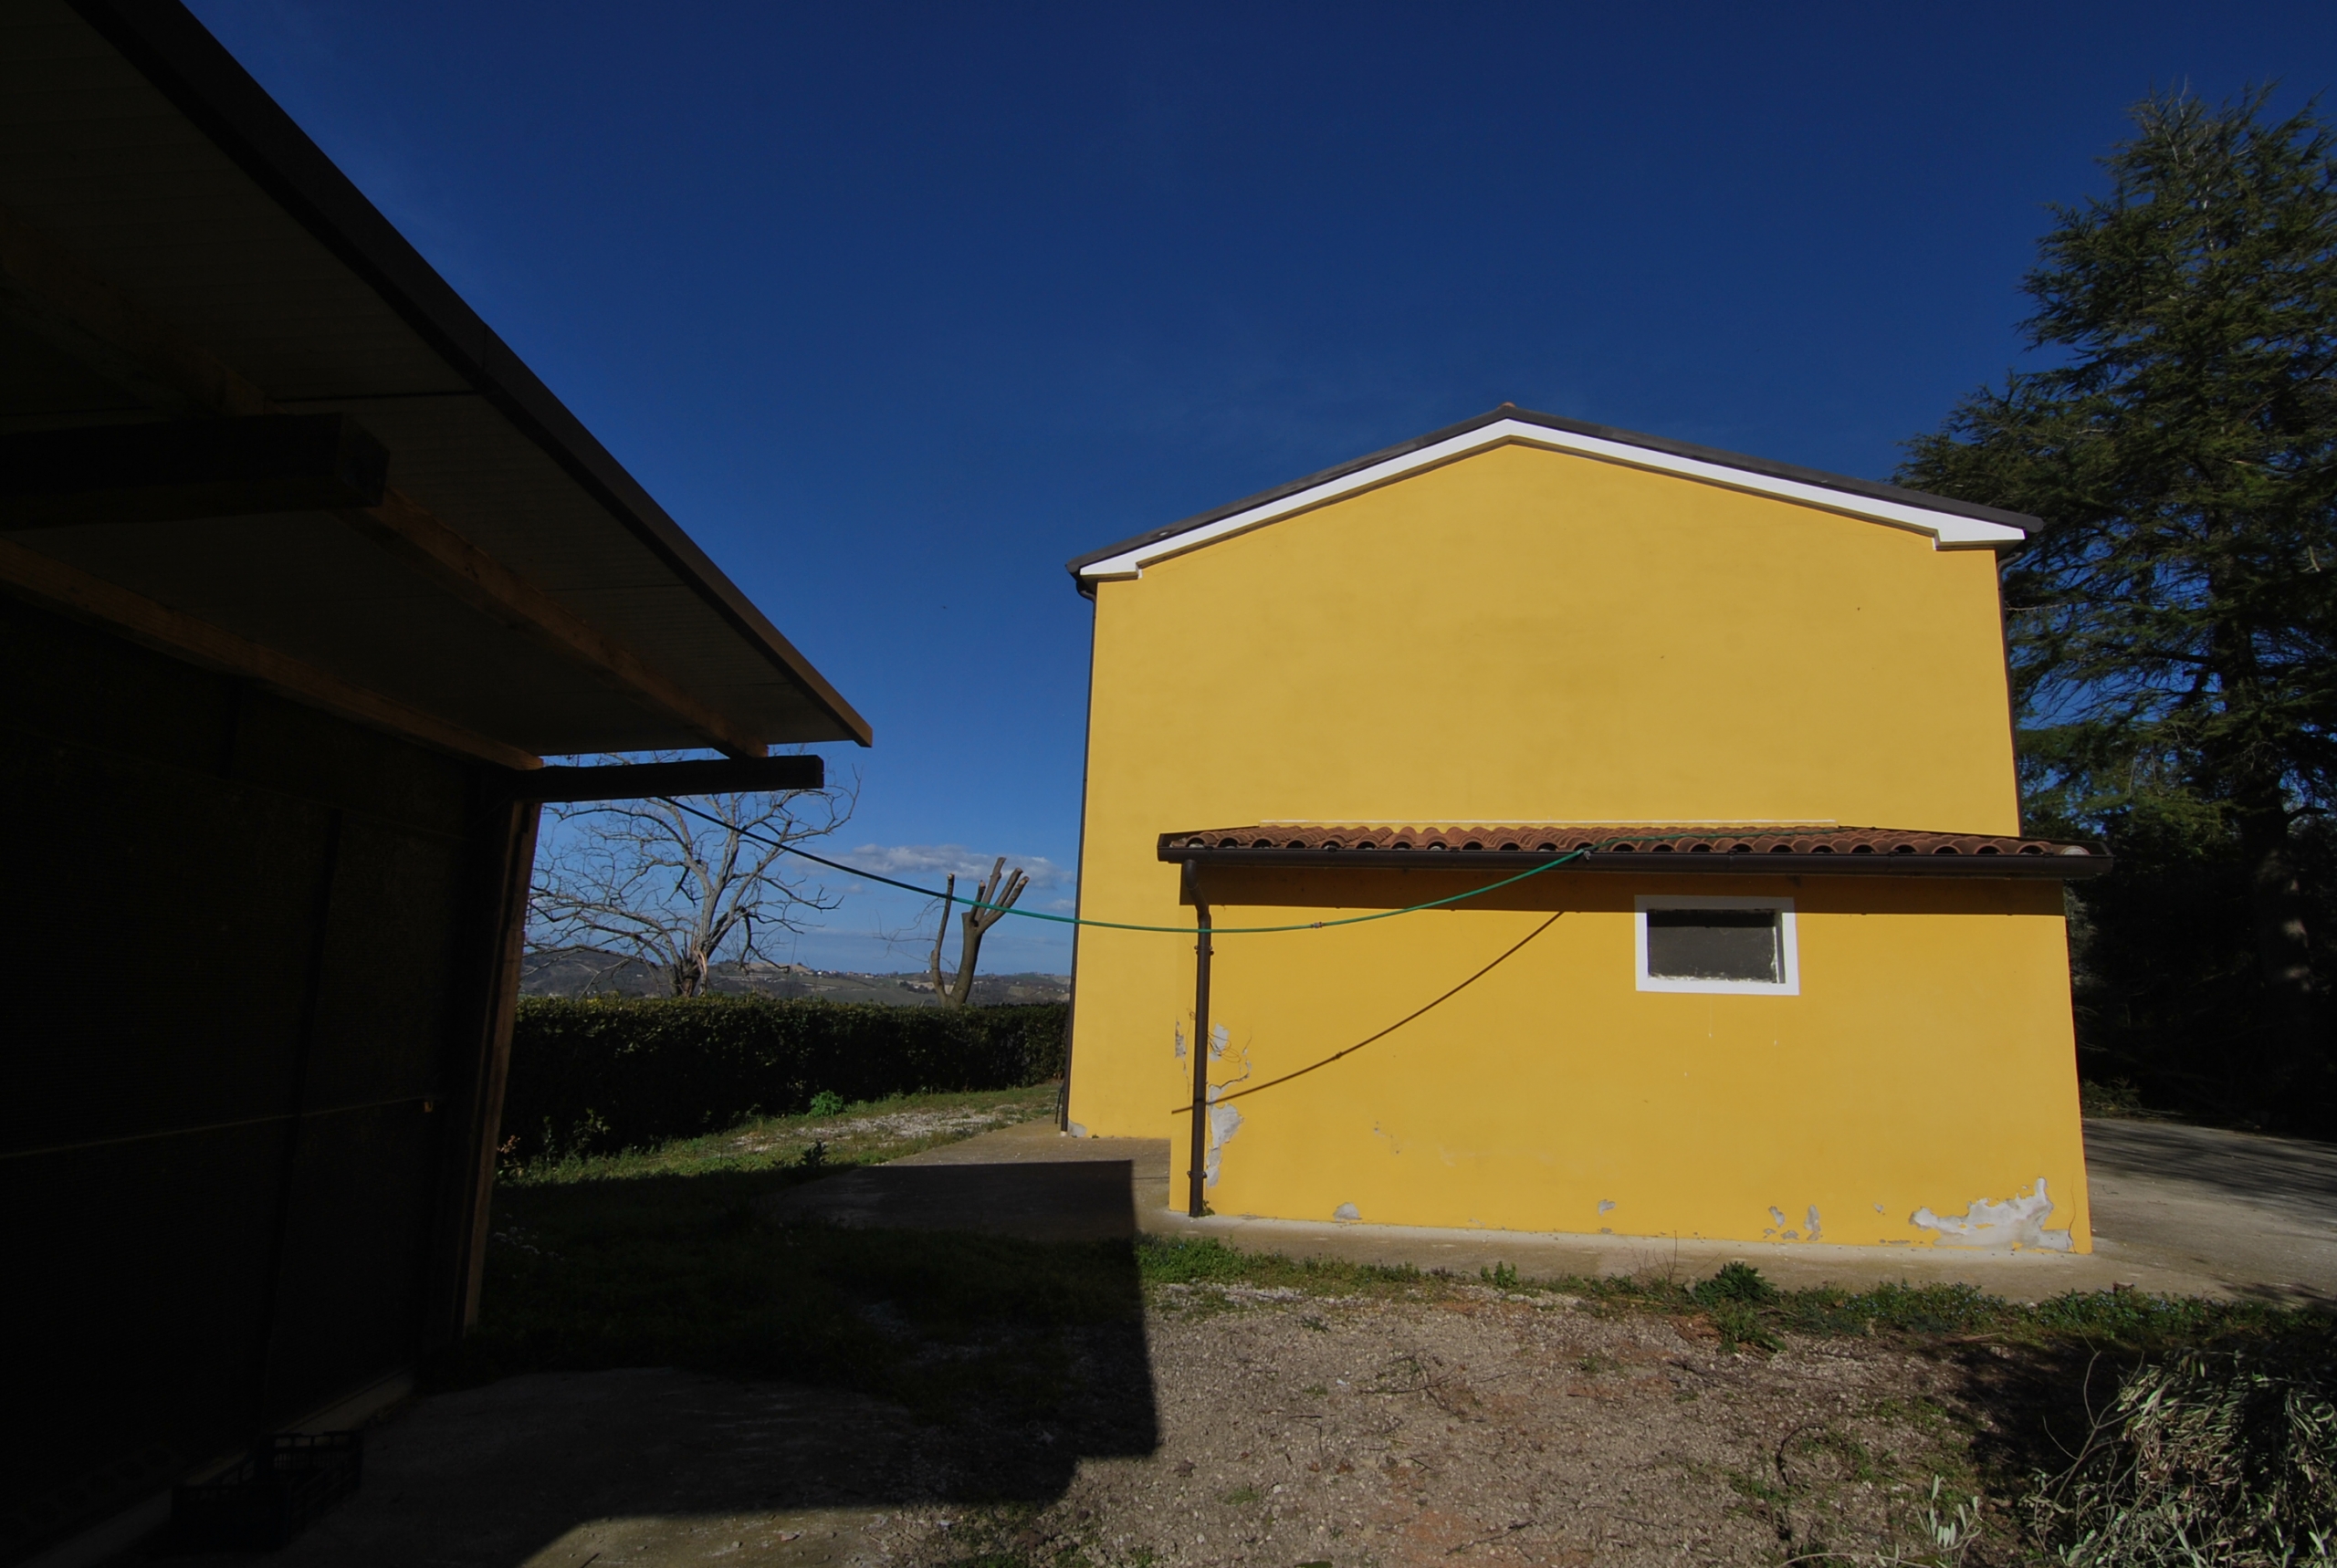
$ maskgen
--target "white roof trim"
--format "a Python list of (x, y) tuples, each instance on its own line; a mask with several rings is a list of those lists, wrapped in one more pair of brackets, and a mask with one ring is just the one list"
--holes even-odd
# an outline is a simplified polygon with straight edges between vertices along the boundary
[(1078, 576), (1085, 580), (1135, 578), (1146, 565), (1505, 443), (1532, 445), (1785, 499), (1928, 535), (1937, 549), (1987, 548), (2023, 539), (2024, 529), (1953, 513), (1805, 483), (1514, 419), (1504, 419), (1180, 533), (1142, 544), (1080, 568)]

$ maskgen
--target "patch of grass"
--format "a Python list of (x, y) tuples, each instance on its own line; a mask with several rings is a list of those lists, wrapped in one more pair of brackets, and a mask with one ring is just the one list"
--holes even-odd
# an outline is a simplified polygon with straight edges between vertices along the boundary
[(1310, 1295), (1379, 1297), (1402, 1294), (1431, 1281), (1412, 1265), (1381, 1266), (1318, 1260), (1294, 1260), (1278, 1255), (1250, 1253), (1229, 1247), (1212, 1238), (1147, 1238), (1137, 1239), (1137, 1256), (1140, 1278), (1146, 1285), (1239, 1285), (1265, 1289), (1294, 1289)]
[(1048, 1083), (1024, 1088), (979, 1092), (914, 1094), (852, 1104), (823, 1090), (802, 1115), (754, 1118), (720, 1133), (613, 1155), (578, 1155), (507, 1165), (498, 1170), (499, 1186), (564, 1186), (580, 1182), (758, 1171), (803, 1162), (832, 1166), (895, 1158), (999, 1127), (1043, 1118), (1054, 1113), (1058, 1087)]
[(1692, 1299), (1706, 1304), (1728, 1301), (1759, 1305), (1776, 1301), (1778, 1294), (1776, 1287), (1755, 1268), (1738, 1260), (1724, 1264), (1715, 1275), (1688, 1288)]
[[(1651, 1277), (1523, 1279), (1509, 1272), (1497, 1287), (1505, 1293), (1557, 1297), (1598, 1315), (1653, 1312), (1706, 1317), (1733, 1347), (1776, 1349), (1782, 1335), (1888, 1337), (1903, 1343), (1989, 1341), (2012, 1345), (2071, 1347), (2150, 1355), (2305, 1335), (2319, 1337), (2337, 1349), (2337, 1321), (2323, 1310), (2260, 1301), (2158, 1296), (2128, 1289), (2071, 1292), (2034, 1303), (2007, 1301), (1965, 1284), (1884, 1284), (1859, 1292), (1829, 1286), (1784, 1291), (1746, 1263), (1730, 1262), (1710, 1279), (1688, 1283)], [(1442, 1272), (1244, 1252), (1214, 1240), (1145, 1238), (1137, 1244), (1143, 1282), (1289, 1289), (1317, 1296), (1387, 1297), (1482, 1287)]]
[(1827, 1454), (1839, 1462), (1849, 1479), (1854, 1482), (1889, 1481), (1890, 1474), (1877, 1466), (1867, 1447), (1852, 1435), (1823, 1425), (1797, 1433), (1783, 1448), (1809, 1454)]

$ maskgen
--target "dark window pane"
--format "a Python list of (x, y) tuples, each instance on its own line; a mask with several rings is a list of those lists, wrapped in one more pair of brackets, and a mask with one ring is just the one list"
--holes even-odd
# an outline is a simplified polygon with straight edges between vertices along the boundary
[(1646, 911), (1649, 974), (1651, 977), (1750, 981), (1775, 984), (1782, 983), (1780, 921), (1775, 910), (1668, 909)]

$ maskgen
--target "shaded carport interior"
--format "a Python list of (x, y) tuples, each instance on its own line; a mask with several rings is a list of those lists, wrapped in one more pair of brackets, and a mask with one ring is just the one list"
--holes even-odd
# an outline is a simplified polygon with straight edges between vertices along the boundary
[(153, 1509), (162, 1489), (267, 1432), (379, 1396), (473, 1312), (536, 801), (576, 785), (544, 755), (707, 748), (731, 759), (730, 780), (808, 781), (817, 759), (761, 758), (771, 746), (870, 739), (865, 722), (180, 5), (151, 0), (0, 0), (0, 773), (12, 826), (5, 947), (13, 1001), (0, 1137), (19, 1326), (11, 1425), (31, 1438), (9, 1477), (0, 1559), (21, 1560)]

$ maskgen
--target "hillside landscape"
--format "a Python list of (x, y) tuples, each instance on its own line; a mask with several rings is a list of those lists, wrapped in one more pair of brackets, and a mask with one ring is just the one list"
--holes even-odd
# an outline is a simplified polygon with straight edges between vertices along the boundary
[[(798, 965), (728, 962), (715, 965), (708, 988), (718, 995), (750, 995), (928, 1007), (939, 1005), (927, 977), (916, 973), (884, 974), (819, 970)], [(664, 996), (670, 993), (664, 974), (641, 960), (589, 947), (561, 947), (529, 952), (522, 960), (520, 993), (528, 997)], [(1033, 973), (977, 975), (971, 998), (977, 1005), (1066, 1001), (1070, 993), (1068, 977)]]

